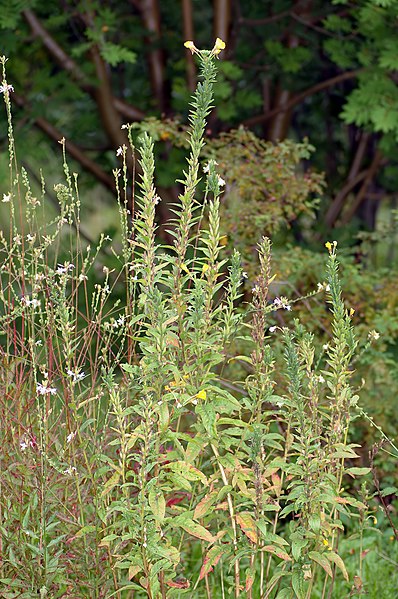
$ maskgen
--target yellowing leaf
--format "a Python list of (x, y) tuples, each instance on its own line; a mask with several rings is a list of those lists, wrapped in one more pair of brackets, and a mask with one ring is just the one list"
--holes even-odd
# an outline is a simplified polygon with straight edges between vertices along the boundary
[(325, 555), (315, 551), (311, 551), (308, 555), (310, 559), (319, 564), (325, 571), (331, 578), (332, 576), (332, 569), (330, 563)]
[(191, 535), (195, 537), (212, 543), (216, 540), (211, 533), (202, 526), (189, 519), (185, 519), (179, 526), (184, 530)]
[(262, 546), (261, 549), (263, 551), (268, 552), (273, 554), (281, 559), (285, 561), (291, 561), (291, 560), (290, 556), (279, 547), (277, 547), (273, 545)]
[(120, 477), (120, 473), (116, 471), (117, 472), (114, 472), (110, 479), (106, 482), (102, 491), (101, 496), (103, 497), (112, 491), (113, 488), (118, 485)]
[(257, 543), (258, 536), (257, 534), (256, 525), (254, 520), (252, 516), (247, 512), (243, 512), (236, 516), (236, 521), (244, 533), (253, 543)]
[(197, 520), (205, 516), (209, 511), (210, 507), (212, 507), (216, 500), (218, 495), (218, 491), (213, 491), (206, 495), (202, 499), (197, 505), (194, 511), (193, 519)]
[(209, 574), (217, 564), (222, 556), (224, 552), (224, 547), (217, 545), (215, 545), (208, 551), (204, 558), (202, 566), (200, 572), (199, 580), (202, 580), (205, 576)]
[(338, 554), (333, 551), (329, 551), (326, 555), (329, 560), (330, 561), (334, 563), (341, 571), (346, 581), (348, 581), (349, 577), (344, 563), (342, 559)]

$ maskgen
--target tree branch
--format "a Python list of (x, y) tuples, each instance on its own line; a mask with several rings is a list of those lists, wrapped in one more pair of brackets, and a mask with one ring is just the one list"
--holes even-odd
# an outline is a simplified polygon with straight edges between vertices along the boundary
[[(192, 0), (182, 0), (183, 29), (183, 35), (184, 41), (194, 40), (193, 13)], [(186, 67), (187, 83), (188, 89), (192, 92), (195, 90), (197, 77), (196, 72), (196, 68), (192, 52), (187, 48), (185, 52), (186, 56)]]
[[(92, 160), (75, 144), (73, 142), (67, 141), (65, 145), (67, 151), (75, 160), (81, 164), (83, 168), (92, 174), (99, 181), (109, 189), (115, 192), (115, 180), (99, 167), (97, 163)], [(64, 137), (61, 131), (60, 131), (46, 120), (45, 118), (39, 117), (34, 119), (34, 124), (46, 134), (50, 138), (54, 141), (58, 142)], [(27, 106), (25, 99), (14, 93), (11, 96), (13, 101), (20, 107), (26, 110)]]
[[(158, 47), (151, 47), (148, 52), (148, 60), (151, 82), (152, 91), (157, 101), (158, 106), (161, 112), (168, 112), (168, 99), (165, 92), (164, 53), (162, 49)], [(150, 33), (148, 43), (154, 42), (159, 43), (161, 36), (161, 32), (160, 9), (158, 0), (139, 0), (138, 5), (146, 30)]]
[[(62, 69), (70, 73), (73, 79), (81, 88), (92, 96), (94, 95), (94, 87), (88, 82), (86, 77), (76, 63), (63, 49), (43, 25), (32, 10), (24, 10), (23, 14), (31, 29), (33, 35), (41, 39), (43, 44)], [(145, 114), (140, 110), (121, 99), (112, 96), (112, 102), (120, 114), (125, 118), (133, 121), (145, 119)]]
[(275, 108), (267, 113), (252, 117), (243, 122), (243, 126), (250, 127), (266, 122), (280, 112), (288, 111), (308, 97), (332, 86), (347, 80), (355, 78), (365, 70), (361, 68), (355, 70), (342, 73), (325, 81), (319, 83), (296, 95), (286, 104), (280, 107)]

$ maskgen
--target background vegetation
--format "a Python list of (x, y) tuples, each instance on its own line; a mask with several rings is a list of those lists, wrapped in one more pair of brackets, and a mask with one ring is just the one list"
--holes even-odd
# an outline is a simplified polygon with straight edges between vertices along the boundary
[[(142, 589), (160, 554), (140, 571), (136, 563), (121, 558), (136, 551), (124, 544), (129, 534), (141, 551), (146, 529), (130, 520), (118, 492), (126, 495), (132, 471), (141, 478), (143, 518), (150, 517), (154, 546), (159, 546), (159, 520), (184, 514), (189, 521), (181, 529), (202, 542), (190, 545), (181, 563), (200, 568), (207, 595), (217, 597), (219, 583), (210, 584), (200, 567), (206, 554), (203, 544), (224, 528), (235, 553), (231, 563), (243, 564), (241, 585), (256, 598), (264, 565), (260, 549), (268, 538), (274, 552), (288, 542), (287, 556), (298, 566), (296, 582), (277, 579), (271, 592), (322, 597), (381, 592), (376, 580), (385, 580), (396, 563), (396, 456), (384, 437), (397, 434), (397, 382), (396, 146), (398, 121), (396, 75), (398, 3), (394, 0), (325, 3), (311, 2), (154, 1), (59, 3), (21, 2), (0, 2), (1, 53), (9, 57), (7, 66), (14, 123), (12, 136), (6, 113), (2, 116), (1, 203), (4, 261), (2, 275), (4, 332), (2, 384), (5, 390), (3, 452), (3, 544), (11, 530), (3, 576), (4, 598), (50, 592), (57, 596), (100, 596), (105, 579), (115, 589), (130, 578)], [(323, 387), (328, 351), (342, 334), (331, 328), (326, 289), (324, 242), (328, 239), (338, 240), (341, 279), (348, 312), (357, 333), (356, 353), (347, 357), (353, 396), (360, 393), (360, 410), (352, 413), (344, 444), (358, 443), (358, 459), (345, 487), (358, 517), (342, 514), (346, 533), (340, 545), (334, 536), (332, 546), (349, 566), (350, 582), (341, 588), (333, 560), (332, 585), (321, 588), (303, 574), (331, 532), (323, 520), (319, 530), (300, 504), (299, 528), (266, 519), (273, 532), (261, 530), (253, 450), (266, 433), (267, 460), (261, 462), (273, 503), (284, 509), (290, 481), (302, 475), (271, 463), (281, 451), (296, 461), (301, 449), (289, 445), (289, 401), (300, 401), (291, 384), (300, 379), (306, 401), (315, 382)], [(188, 336), (182, 345), (168, 301), (175, 303), (178, 283), (156, 278), (164, 296), (157, 298), (165, 314), (163, 324), (148, 313), (141, 323), (146, 285), (135, 271), (129, 245), (131, 218), (140, 179), (145, 199), (151, 192), (151, 145), (140, 161), (132, 159), (145, 131), (155, 140), (156, 215), (138, 213), (144, 222), (155, 217), (152, 233), (144, 232), (140, 250), (169, 253), (177, 240), (170, 222), (177, 197), (183, 198), (193, 184), (205, 239), (178, 241), (177, 263), (161, 257), (160, 273), (179, 269), (184, 300), (196, 314), (202, 293), (213, 294), (216, 327), (200, 372), (193, 373), (184, 344), (200, 342)], [(273, 239), (273, 274), (262, 272), (268, 295), (263, 307), (273, 353), (266, 358), (279, 366), (271, 377), (273, 417), (244, 434), (257, 400), (244, 387), (257, 369), (252, 337), (236, 330), (237, 322), (249, 324), (257, 299), (251, 295), (270, 252), (263, 245), (263, 263), (259, 262), (257, 245), (265, 235)], [(162, 438), (168, 417), (152, 404), (136, 403), (149, 381), (136, 371), (145, 348), (141, 327), (148, 327), (147, 344), (158, 349), (156, 335), (164, 335), (167, 351), (180, 354), (171, 373), (156, 365), (162, 394), (176, 386), (183, 402), (206, 400), (214, 422), (197, 408), (183, 415), (173, 411), (169, 429), (186, 437)], [(181, 49), (183, 39), (192, 39), (199, 48), (218, 36), (226, 41), (214, 91), (214, 108), (194, 141), (187, 125), (187, 108), (198, 77), (198, 57)], [(175, 578), (178, 556), (169, 548), (180, 546), (184, 539), (173, 532), (150, 582), (172, 597), (183, 593), (186, 575)], [(236, 259), (235, 249), (241, 252), (241, 286), (232, 300), (237, 312), (228, 326), (216, 310), (227, 281), (217, 283), (215, 262), (225, 278)], [(164, 456), (164, 463), (178, 464), (153, 477), (162, 487), (167, 510), (143, 479), (143, 451)], [(304, 431), (323, 447), (331, 425), (322, 403), (316, 431), (303, 414), (296, 443)], [(228, 462), (218, 461), (214, 426), (233, 429), (222, 452), (241, 455), (242, 475)], [(195, 144), (210, 172), (180, 180), (186, 154)], [(225, 505), (231, 519), (200, 520), (192, 499), (211, 496), (206, 509)], [(92, 577), (78, 591), (75, 555), (83, 555)], [(137, 409), (158, 431), (153, 447), (151, 428), (134, 436)], [(221, 220), (203, 204), (212, 177)], [(57, 346), (32, 352), (33, 332), (39, 325), (38, 341), (55, 337)], [(57, 408), (37, 400), (52, 398), (51, 378), (64, 385)], [(36, 322), (36, 294), (44, 293), (47, 317)], [(20, 590), (12, 590), (17, 571), (33, 557)], [(109, 508), (123, 514), (121, 528), (109, 532)], [(209, 556), (221, 565), (231, 558), (213, 549), (224, 545), (220, 536)], [(237, 592), (236, 573), (228, 572), (223, 593)], [(71, 521), (75, 525), (77, 554), (67, 552)], [(201, 452), (187, 436), (193, 420), (201, 439)], [(373, 469), (366, 486), (360, 487), (355, 469)], [(222, 468), (232, 488), (226, 500), (216, 485), (224, 483)], [(135, 302), (137, 281), (145, 288), (136, 312), (130, 306)], [(191, 287), (190, 277), (208, 279), (210, 288)], [(333, 486), (331, 514), (336, 517), (338, 488)], [(212, 398), (212, 385), (223, 390), (221, 405)], [(293, 563), (279, 556), (289, 567), (266, 571), (294, 573)], [(328, 567), (320, 557), (314, 560), (328, 580)], [(44, 273), (49, 282), (44, 290), (35, 279)], [(13, 416), (9, 402), (17, 396), (19, 408)], [(276, 311), (274, 301), (287, 297), (289, 302)], [(14, 166), (14, 136), (19, 153), (19, 166)], [(59, 530), (61, 521), (67, 527), (57, 537), (45, 531)], [(80, 200), (72, 173), (79, 172)], [(238, 397), (245, 407), (243, 415), (233, 401)], [(145, 444), (132, 456), (130, 452), (138, 441)], [(19, 202), (10, 215), (9, 198)], [(60, 438), (56, 427), (62, 423), (66, 434)], [(191, 466), (205, 471), (206, 483)], [(41, 516), (30, 529), (31, 513)], [(14, 555), (23, 538), (24, 554)], [(62, 166), (62, 150), (72, 168)], [(284, 491), (279, 490), (277, 476), (284, 478)], [(44, 164), (46, 183), (45, 197), (41, 171)], [(73, 489), (65, 485), (65, 476), (71, 476)], [(58, 179), (64, 167), (67, 184)], [(90, 260), (88, 247), (98, 248)], [(231, 518), (231, 500), (238, 512)], [(33, 364), (34, 380), (26, 374)], [(129, 380), (139, 377), (139, 389)], [(130, 332), (138, 321), (140, 333)], [(325, 402), (327, 389), (318, 392)], [(108, 442), (117, 454), (107, 453)], [(100, 483), (103, 495), (93, 489)]]

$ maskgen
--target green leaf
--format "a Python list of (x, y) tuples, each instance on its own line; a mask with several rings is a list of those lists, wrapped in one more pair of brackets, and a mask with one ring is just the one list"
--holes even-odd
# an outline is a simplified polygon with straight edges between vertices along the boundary
[(225, 553), (226, 549), (225, 547), (219, 545), (215, 545), (208, 551), (204, 558), (202, 566), (200, 571), (199, 580), (201, 580), (213, 570), (214, 566), (216, 566), (223, 554)]
[(216, 538), (207, 530), (202, 526), (195, 522), (189, 518), (184, 517), (181, 520), (177, 518), (174, 523), (181, 528), (191, 535), (195, 537), (211, 543), (215, 542)]
[(308, 555), (310, 559), (319, 564), (325, 571), (331, 578), (332, 576), (332, 569), (330, 563), (325, 555), (320, 553), (316, 551), (311, 551)]
[(218, 496), (218, 491), (213, 491), (206, 495), (202, 499), (195, 508), (193, 518), (196, 520), (202, 518), (208, 514), (211, 508), (217, 500)]
[(106, 42), (101, 45), (100, 51), (102, 56), (107, 63), (111, 66), (115, 66), (122, 62), (126, 62), (132, 64), (136, 62), (137, 55), (133, 52), (124, 47), (110, 42)]
[(336, 553), (334, 551), (330, 551), (325, 554), (326, 555), (328, 560), (335, 564), (341, 571), (346, 581), (348, 581), (349, 577), (344, 563), (341, 557)]
[(345, 470), (345, 473), (354, 476), (352, 477), (358, 476), (362, 476), (370, 473), (372, 469), (365, 467), (353, 467)]
[(165, 516), (165, 512), (166, 504), (164, 496), (161, 490), (151, 489), (148, 495), (148, 501), (155, 519), (159, 522), (163, 522)]
[(292, 573), (292, 586), (296, 595), (298, 599), (306, 599), (306, 585), (303, 572), (300, 568), (300, 570), (294, 570)]

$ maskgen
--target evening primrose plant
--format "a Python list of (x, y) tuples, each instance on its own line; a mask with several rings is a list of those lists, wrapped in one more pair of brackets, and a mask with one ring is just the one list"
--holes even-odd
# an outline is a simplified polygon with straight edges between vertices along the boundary
[[(216, 160), (201, 162), (207, 118), (212, 108), (217, 61), (225, 45), (219, 38), (211, 51), (199, 50), (191, 41), (185, 44), (198, 59), (201, 80), (193, 96), (189, 118), (189, 151), (169, 226), (170, 245), (162, 245), (157, 238), (156, 211), (161, 199), (155, 187), (154, 141), (145, 133), (135, 149), (130, 125), (124, 125), (140, 166), (134, 203), (128, 203), (127, 147), (117, 149), (124, 168), (115, 170), (122, 242), (113, 245), (110, 264), (107, 238), (103, 235), (92, 248), (80, 237), (80, 201), (76, 175), (69, 172), (63, 139), (64, 179), (55, 186), (60, 212), (52, 222), (42, 225), (47, 202), (44, 181), (39, 194), (31, 188), (26, 172), (18, 167), (10, 109), (11, 86), (7, 83), (4, 57), (2, 91), (9, 121), (10, 180), (3, 200), (9, 211), (9, 236), (0, 235), (1, 430), (0, 524), (0, 589), (4, 597), (174, 598), (185, 597), (213, 599), (232, 597), (298, 599), (333, 597), (335, 584), (346, 596), (365, 584), (362, 550), (349, 573), (339, 550), (340, 541), (357, 528), (363, 539), (373, 510), (363, 489), (357, 496), (348, 482), (369, 472), (358, 464), (358, 447), (349, 442), (350, 426), (360, 402), (350, 383), (351, 365), (357, 346), (350, 309), (342, 301), (335, 242), (327, 244), (326, 280), (306, 297), (322, 294), (330, 309), (330, 340), (321, 355), (316, 355), (314, 337), (294, 317), (294, 302), (283, 296), (270, 299), (268, 290), (273, 280), (270, 239), (258, 240), (259, 267), (249, 305), (242, 304), (242, 285), (246, 276), (237, 250), (227, 260), (220, 225), (220, 209), (225, 181), (218, 173)], [(248, 350), (237, 355), (235, 344)], [(272, 313), (279, 324), (270, 326)]]

